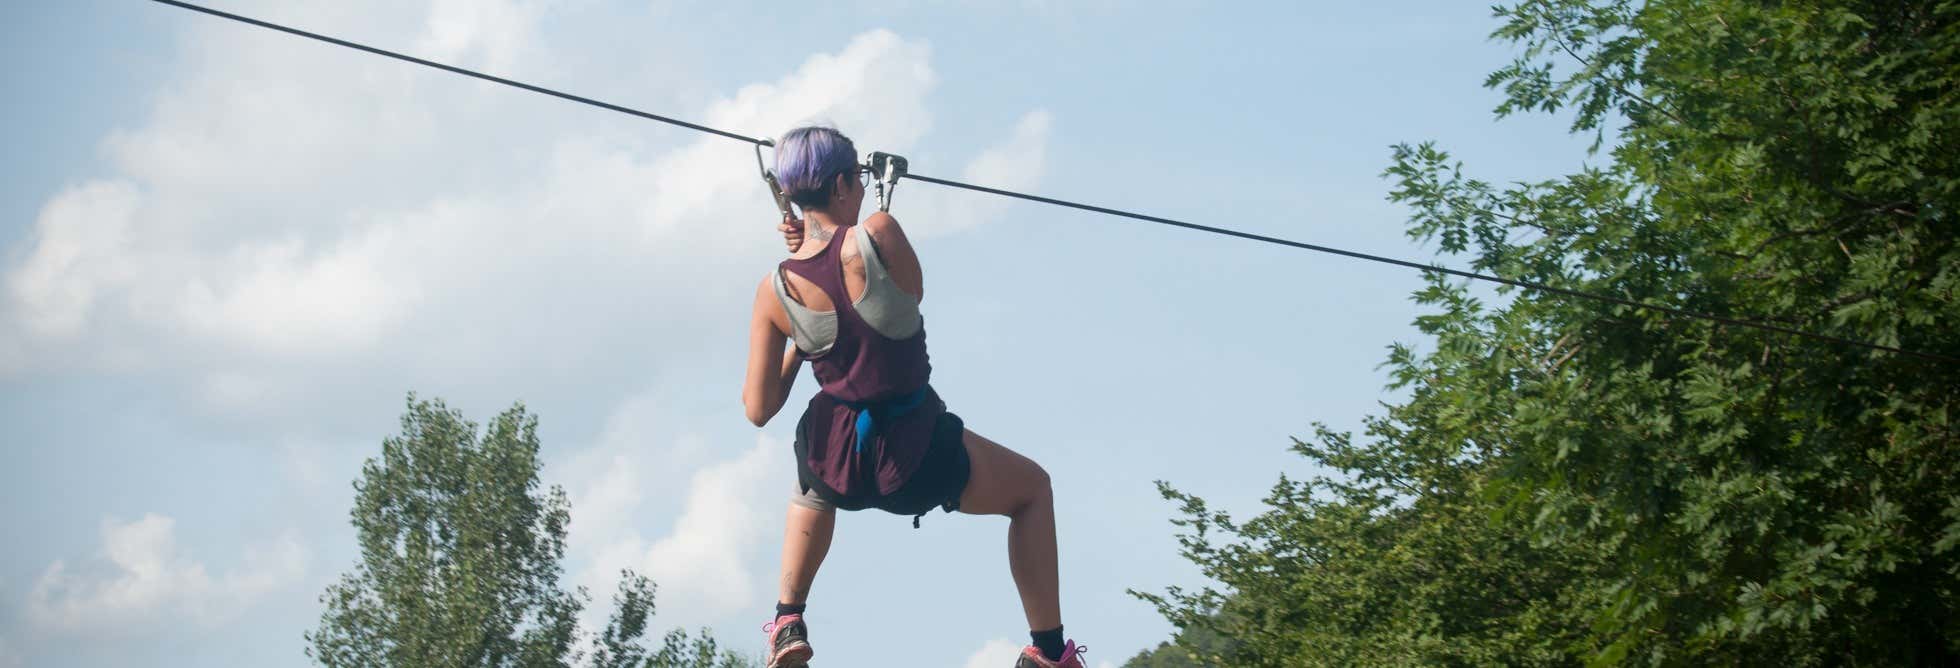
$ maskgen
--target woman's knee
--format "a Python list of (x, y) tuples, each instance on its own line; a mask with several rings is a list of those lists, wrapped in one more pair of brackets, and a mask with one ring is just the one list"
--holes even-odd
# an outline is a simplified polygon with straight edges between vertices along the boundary
[(1052, 481), (1047, 471), (1039, 464), (1030, 460), (1028, 468), (1021, 486), (1025, 490), (1022, 502), (1017, 510), (1047, 506), (1052, 506), (1053, 498)]
[(962, 509), (981, 514), (1016, 515), (1038, 504), (1052, 504), (1051, 480), (1048, 473), (1031, 459), (967, 430), (964, 435), (969, 454), (971, 468), (968, 488), (962, 500)]

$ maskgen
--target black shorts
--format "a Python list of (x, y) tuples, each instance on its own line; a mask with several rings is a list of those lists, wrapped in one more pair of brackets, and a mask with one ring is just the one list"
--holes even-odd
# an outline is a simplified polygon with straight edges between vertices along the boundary
[(937, 418), (925, 457), (910, 478), (896, 491), (887, 495), (855, 495), (840, 498), (808, 468), (806, 443), (801, 439), (804, 432), (800, 424), (795, 448), (798, 476), (793, 503), (819, 510), (840, 509), (853, 511), (874, 508), (901, 515), (921, 516), (937, 506), (948, 512), (956, 511), (970, 476), (970, 460), (964, 445), (964, 425), (962, 419), (950, 412), (944, 412)]

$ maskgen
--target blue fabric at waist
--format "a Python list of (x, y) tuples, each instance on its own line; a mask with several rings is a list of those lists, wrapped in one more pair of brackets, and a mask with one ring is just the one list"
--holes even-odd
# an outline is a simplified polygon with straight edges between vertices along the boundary
[(930, 391), (930, 386), (923, 386), (914, 392), (882, 401), (870, 401), (856, 402), (833, 398), (840, 403), (857, 411), (855, 449), (861, 454), (869, 440), (876, 434), (877, 428), (878, 413), (882, 411), (886, 419), (896, 418), (909, 412), (923, 403)]

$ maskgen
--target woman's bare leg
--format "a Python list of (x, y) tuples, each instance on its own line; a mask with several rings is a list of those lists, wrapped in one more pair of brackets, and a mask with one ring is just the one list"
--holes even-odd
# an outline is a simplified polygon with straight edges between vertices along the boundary
[(830, 547), (835, 527), (836, 509), (817, 510), (791, 502), (788, 509), (782, 556), (779, 602), (792, 605), (805, 603), (817, 572)]
[(1011, 519), (1008, 534), (1010, 568), (1031, 630), (1048, 630), (1061, 626), (1056, 528), (1052, 490), (1048, 474), (1035, 462), (967, 429), (962, 437), (971, 462), (971, 476), (960, 501), (960, 511), (975, 514), (1005, 515)]

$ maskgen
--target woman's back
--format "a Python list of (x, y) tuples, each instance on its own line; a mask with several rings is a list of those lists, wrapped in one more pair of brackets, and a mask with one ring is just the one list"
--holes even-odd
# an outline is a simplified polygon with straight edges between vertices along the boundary
[[(807, 260), (827, 251), (830, 244), (840, 244), (847, 296), (854, 302), (864, 297), (866, 289), (866, 268), (858, 243), (842, 243), (847, 235), (855, 238), (857, 231), (866, 233), (875, 253), (873, 260), (879, 262), (899, 289), (911, 297), (915, 304), (923, 298), (922, 264), (895, 218), (884, 212), (876, 212), (859, 225), (837, 231), (832, 238), (823, 243), (812, 243), (815, 239), (807, 240), (790, 260)], [(816, 290), (816, 286), (800, 275), (793, 274), (789, 277), (793, 298), (814, 311), (831, 311), (836, 307), (827, 296)]]
[(916, 391), (930, 379), (919, 302), (921, 276), (918, 260), (894, 219), (880, 212), (861, 225), (839, 229), (834, 237), (781, 262), (771, 281), (791, 324), (792, 337), (801, 353), (813, 363), (815, 374), (828, 392), (847, 401), (875, 400)]
[[(902, 486), (923, 459), (944, 404), (930, 388), (930, 365), (918, 296), (920, 274), (917, 258), (889, 215), (878, 214), (863, 224), (838, 230), (834, 237), (781, 262), (771, 281), (789, 321), (792, 338), (824, 390), (812, 398), (799, 429), (799, 446), (813, 476), (840, 496), (890, 493)], [(900, 271), (910, 274), (909, 286), (901, 283)]]

